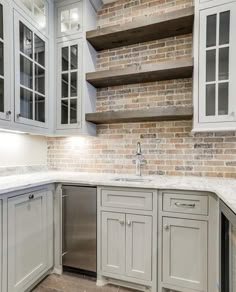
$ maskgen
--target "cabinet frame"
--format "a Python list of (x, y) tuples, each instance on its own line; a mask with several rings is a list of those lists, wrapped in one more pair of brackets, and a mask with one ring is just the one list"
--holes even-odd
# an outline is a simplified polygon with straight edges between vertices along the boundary
[[(3, 59), (4, 65), (4, 112), (0, 112), (0, 120), (5, 120), (10, 121), (11, 119), (12, 114), (11, 103), (11, 81), (10, 83), (11, 77), (11, 62), (10, 64), (11, 56), (11, 42), (10, 35), (11, 37), (10, 30), (10, 18), (5, 16), (10, 16), (10, 10), (9, 3), (4, 0), (0, 0), (0, 4), (2, 5), (3, 9), (3, 37), (4, 57), (4, 61)], [(11, 111), (11, 114), (7, 114), (8, 111)]]
[[(18, 123), (36, 127), (48, 129), (49, 121), (48, 117), (49, 99), (49, 91), (48, 72), (49, 56), (48, 39), (41, 33), (17, 11), (14, 11), (14, 31), (15, 53), (15, 122)], [(25, 86), (20, 85), (20, 59), (19, 26), (20, 21), (26, 26), (35, 34), (42, 39), (45, 43), (45, 87), (45, 122), (41, 122), (34, 120), (32, 120), (19, 116), (20, 112), (20, 88)], [(35, 111), (34, 104), (35, 99), (33, 99), (33, 112)], [(34, 90), (28, 90), (34, 93), (37, 92)], [(34, 71), (34, 65), (33, 68)], [(34, 55), (34, 50), (33, 53)], [(34, 72), (33, 74), (34, 77)], [(34, 79), (33, 82), (34, 84)]]

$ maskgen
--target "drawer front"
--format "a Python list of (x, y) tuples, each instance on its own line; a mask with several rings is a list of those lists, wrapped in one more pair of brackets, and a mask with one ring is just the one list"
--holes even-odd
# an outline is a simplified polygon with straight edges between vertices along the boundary
[(177, 193), (170, 193), (167, 192), (163, 193), (163, 211), (179, 213), (183, 213), (199, 215), (208, 215), (208, 196), (206, 195), (183, 194)]
[(135, 190), (113, 190), (105, 189), (103, 190), (102, 191), (102, 206), (106, 207), (119, 208), (135, 209), (140, 210), (152, 210), (153, 206), (153, 192), (143, 191), (145, 192), (139, 192)]

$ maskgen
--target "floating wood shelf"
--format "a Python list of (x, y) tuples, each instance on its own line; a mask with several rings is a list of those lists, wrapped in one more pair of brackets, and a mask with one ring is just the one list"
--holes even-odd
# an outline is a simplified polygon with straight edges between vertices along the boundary
[(110, 111), (106, 112), (88, 113), (86, 115), (86, 121), (91, 122), (97, 124), (101, 124), (124, 123), (143, 122), (158, 121), (162, 121), (185, 120), (191, 120), (193, 115), (193, 111), (192, 107), (176, 106), (169, 106), (167, 107), (161, 107), (146, 109), (135, 110), (121, 111)]
[(101, 50), (115, 48), (123, 46), (165, 38), (184, 34), (191, 33), (193, 29), (194, 11), (194, 7), (190, 7), (158, 15), (145, 16), (137, 17), (137, 19), (129, 23), (102, 28), (95, 30), (89, 31), (86, 35), (87, 39), (96, 50)]
[(151, 82), (165, 80), (184, 78), (192, 77), (193, 66), (193, 62), (191, 58), (185, 59), (174, 60), (166, 62), (162, 62), (155, 64), (145, 64), (134, 67), (130, 67), (122, 69), (99, 71), (91, 73), (86, 73), (86, 80), (95, 87), (98, 88), (131, 84), (140, 83)]

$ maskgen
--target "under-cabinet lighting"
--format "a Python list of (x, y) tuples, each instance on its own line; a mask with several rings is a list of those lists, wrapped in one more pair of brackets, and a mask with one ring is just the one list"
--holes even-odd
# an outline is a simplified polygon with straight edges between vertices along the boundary
[(26, 134), (28, 133), (20, 131), (12, 130), (4, 129), (0, 129), (0, 134), (1, 132), (6, 133), (21, 134)]

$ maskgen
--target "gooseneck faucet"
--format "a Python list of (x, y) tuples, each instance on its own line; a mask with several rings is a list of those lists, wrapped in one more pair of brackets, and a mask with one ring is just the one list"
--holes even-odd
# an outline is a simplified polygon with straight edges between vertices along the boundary
[(141, 162), (143, 158), (142, 155), (141, 144), (139, 141), (137, 144), (136, 159), (136, 174), (137, 176), (141, 176)]

